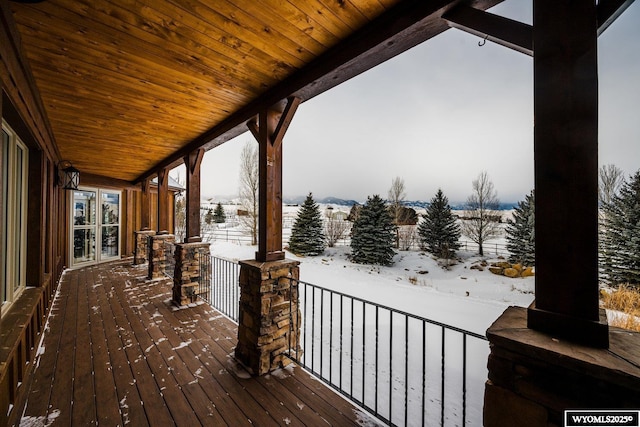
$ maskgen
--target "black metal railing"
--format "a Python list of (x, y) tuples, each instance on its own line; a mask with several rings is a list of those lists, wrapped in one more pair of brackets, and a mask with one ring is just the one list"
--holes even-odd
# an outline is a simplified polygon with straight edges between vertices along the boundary
[(299, 303), (302, 319), (291, 318), (291, 325), (302, 324), (298, 343), (290, 343), (291, 351), (301, 346), (303, 353), (297, 362), (320, 379), (388, 425), (420, 426), (431, 425), (481, 425), (484, 384), (487, 377), (486, 363), (489, 352), (488, 340), (482, 335), (451, 326), (304, 282), (300, 281), (293, 286), (298, 286)]
[[(173, 279), (175, 272), (175, 266), (176, 262), (175, 259), (175, 252), (176, 246), (174, 242), (167, 240), (163, 240), (164, 250), (164, 272), (165, 276)], [(152, 254), (149, 251), (148, 254)]]
[(211, 259), (208, 250), (199, 249), (195, 255), (198, 260), (199, 271), (198, 278), (198, 285), (195, 292), (198, 297), (210, 304), (212, 299), (211, 286), (212, 278)]
[(237, 323), (239, 320), (239, 307), (240, 293), (239, 280), (240, 266), (237, 262), (231, 261), (221, 258), (209, 256), (210, 268), (210, 272), (208, 276), (211, 278), (211, 286), (210, 299), (207, 301), (211, 306)]

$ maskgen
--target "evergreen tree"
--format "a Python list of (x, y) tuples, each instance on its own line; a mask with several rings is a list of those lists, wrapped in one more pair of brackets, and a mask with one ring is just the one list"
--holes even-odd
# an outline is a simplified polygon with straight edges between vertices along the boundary
[(226, 220), (226, 214), (223, 207), (220, 202), (217, 205), (213, 214), (213, 221), (216, 223), (224, 223)]
[(326, 241), (323, 229), (324, 230), (320, 209), (313, 199), (312, 194), (309, 193), (297, 216), (292, 228), (292, 233), (289, 242), (289, 250), (298, 255), (308, 255), (313, 256), (321, 254), (324, 250), (326, 246)]
[(423, 220), (418, 227), (418, 233), (420, 237), (421, 248), (439, 257), (446, 258), (451, 258), (455, 255), (455, 251), (460, 248), (459, 239), (461, 235), (460, 227), (452, 212), (447, 198), (440, 188), (435, 196), (431, 200), (426, 212), (423, 216)]
[(367, 202), (361, 209), (359, 214), (352, 227), (351, 236), (352, 260), (357, 263), (369, 264), (390, 265), (393, 263), (393, 257), (395, 253), (392, 249), (395, 241), (395, 227), (392, 222), (392, 218), (383, 200), (377, 194), (372, 197), (368, 197)]
[(513, 263), (520, 263), (526, 266), (535, 266), (535, 204), (534, 189), (526, 197), (524, 201), (520, 201), (514, 211), (512, 219), (507, 220), (506, 234), (507, 248), (511, 254), (509, 261)]
[(602, 226), (602, 232), (600, 242), (600, 260), (603, 276), (612, 284), (616, 285), (625, 283), (640, 284), (640, 170), (628, 182), (624, 182), (620, 189), (619, 194), (615, 195), (610, 203), (603, 205)]

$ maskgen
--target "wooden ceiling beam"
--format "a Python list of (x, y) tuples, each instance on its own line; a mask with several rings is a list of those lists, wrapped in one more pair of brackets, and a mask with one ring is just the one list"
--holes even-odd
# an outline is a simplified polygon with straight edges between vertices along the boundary
[[(303, 68), (284, 79), (207, 131), (138, 177), (136, 183), (156, 174), (159, 169), (167, 167), (172, 168), (180, 164), (184, 156), (199, 148), (211, 149), (246, 131), (245, 123), (264, 109), (281, 101), (290, 96), (295, 96), (304, 102), (397, 55), (447, 30), (450, 26), (440, 17), (458, 2), (453, 0), (415, 1), (407, 0), (398, 4), (379, 17), (370, 22)], [(484, 10), (499, 4), (503, 0), (474, 0), (469, 3), (473, 7)]]
[(597, 7), (598, 31), (598, 37), (635, 1), (633, 0), (599, 0)]
[(533, 57), (533, 26), (490, 13), (460, 4), (442, 16), (451, 27), (461, 30)]

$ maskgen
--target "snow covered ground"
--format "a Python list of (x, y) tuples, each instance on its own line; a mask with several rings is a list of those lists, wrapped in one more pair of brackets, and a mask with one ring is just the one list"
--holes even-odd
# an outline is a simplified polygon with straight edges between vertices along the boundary
[[(417, 251), (399, 251), (394, 258), (395, 264), (389, 267), (362, 265), (350, 262), (346, 256), (351, 252), (349, 247), (326, 248), (324, 255), (314, 257), (299, 257), (287, 252), (287, 258), (300, 261), (300, 280), (344, 293), (474, 332), (483, 334), (491, 324), (507, 307), (514, 305), (526, 307), (534, 300), (534, 277), (513, 279), (492, 274), (486, 269), (480, 271), (469, 268), (482, 259), (474, 253), (458, 252), (461, 261), (445, 270), (428, 253)], [(213, 242), (211, 247), (212, 255), (232, 260), (253, 259), (256, 250), (256, 246), (245, 246), (227, 242)], [(487, 261), (498, 261), (495, 257), (487, 256)]]

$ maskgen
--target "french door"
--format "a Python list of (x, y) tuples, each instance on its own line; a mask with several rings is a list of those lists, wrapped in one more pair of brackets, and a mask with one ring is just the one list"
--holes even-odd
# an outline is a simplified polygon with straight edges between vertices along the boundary
[(73, 192), (71, 215), (72, 227), (72, 251), (71, 256), (72, 266), (76, 266), (101, 262), (119, 258), (120, 254), (120, 205), (121, 192), (102, 189), (83, 188)]

